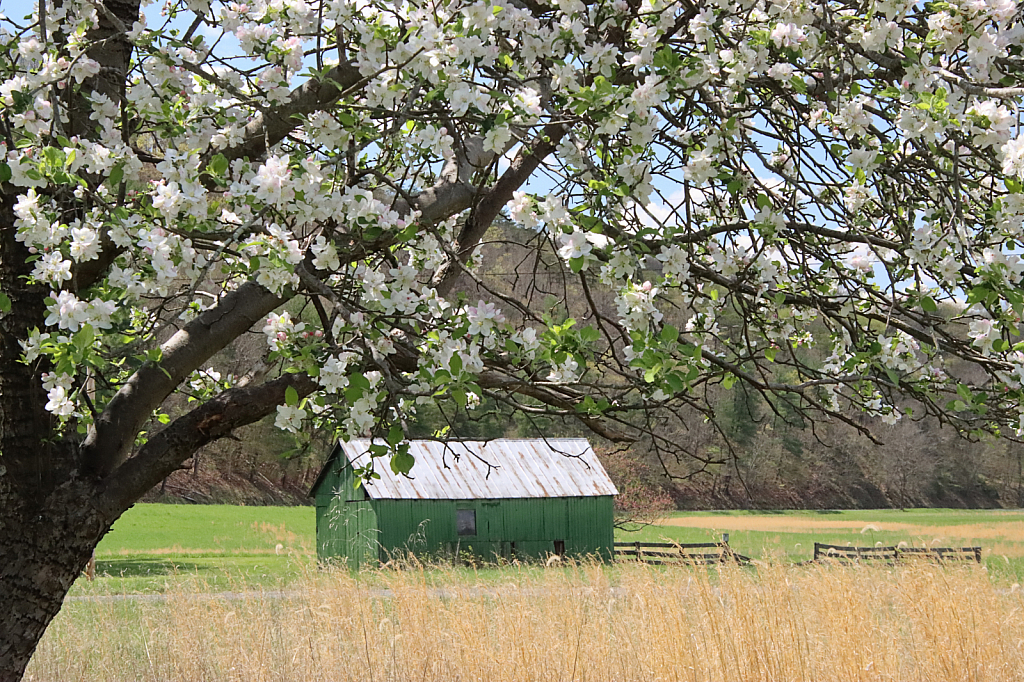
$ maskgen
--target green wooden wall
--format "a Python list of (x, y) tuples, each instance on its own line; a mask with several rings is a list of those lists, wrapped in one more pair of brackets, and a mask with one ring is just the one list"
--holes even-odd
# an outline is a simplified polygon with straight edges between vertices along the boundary
[[(457, 553), (466, 552), (488, 560), (499, 558), (545, 558), (556, 551), (555, 541), (562, 541), (566, 555), (578, 557), (592, 556), (609, 561), (613, 559), (613, 502), (611, 496), (596, 497), (462, 500), (368, 500), (362, 488), (354, 489), (351, 469), (338, 457), (322, 478), (315, 492), (317, 509), (317, 549), (320, 560), (346, 560), (353, 569), (412, 552), (421, 557), (446, 559)], [(473, 509), (476, 513), (476, 536), (460, 536), (455, 531), (457, 509)]]
[(355, 488), (352, 470), (340, 457), (331, 461), (331, 467), (322, 477), (315, 491), (316, 513), (317, 553), (320, 561), (346, 561), (350, 568), (357, 569), (362, 565), (377, 565), (381, 554), (380, 536), (377, 515), (372, 502), (368, 500), (362, 487)]

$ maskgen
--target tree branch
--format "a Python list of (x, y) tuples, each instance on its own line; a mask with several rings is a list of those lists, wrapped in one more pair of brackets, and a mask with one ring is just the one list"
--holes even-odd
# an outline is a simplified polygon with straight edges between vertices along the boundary
[[(567, 129), (563, 124), (549, 124), (531, 146), (524, 146), (506, 171), (476, 205), (473, 212), (453, 246), (460, 262), (464, 264), (468, 261), (473, 251), (503, 207), (517, 190), (529, 179), (545, 158), (553, 152)], [(434, 284), (440, 296), (448, 296), (460, 270), (451, 261), (439, 268), (434, 278)]]
[(179, 331), (160, 347), (162, 355), (160, 362), (146, 362), (113, 397), (95, 423), (83, 445), (83, 462), (88, 472), (99, 477), (105, 477), (127, 458), (136, 436), (152, 413), (175, 388), (214, 354), (225, 347), (286, 300), (250, 281), (222, 297), (215, 306), (205, 311)]
[(287, 101), (279, 106), (265, 110), (246, 125), (242, 142), (221, 152), (229, 161), (245, 157), (253, 159), (263, 156), (269, 148), (278, 143), (298, 125), (297, 117), (327, 108), (341, 98), (345, 91), (354, 87), (364, 80), (357, 67), (346, 61), (334, 67), (321, 78), (312, 78), (293, 90)]
[(97, 493), (97, 504), (106, 518), (116, 518), (142, 495), (174, 470), (200, 447), (228, 435), (235, 429), (255, 422), (272, 413), (278, 405), (284, 404), (287, 388), (294, 388), (301, 398), (310, 395), (317, 387), (315, 380), (304, 374), (287, 374), (277, 379), (260, 385), (233, 388), (225, 391), (176, 420), (154, 436), (140, 449), (139, 453), (122, 464), (100, 484)]

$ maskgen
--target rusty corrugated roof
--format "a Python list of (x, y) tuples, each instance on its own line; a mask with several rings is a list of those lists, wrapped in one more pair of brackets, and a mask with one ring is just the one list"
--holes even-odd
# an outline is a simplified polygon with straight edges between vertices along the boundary
[[(615, 495), (617, 491), (586, 439), (548, 439), (514, 440), (499, 439), (488, 441), (410, 441), (410, 453), (416, 461), (409, 477), (392, 473), (386, 457), (377, 461), (374, 468), (380, 479), (364, 483), (368, 496), (375, 499), (495, 499), (592, 496)], [(369, 439), (339, 443), (342, 451), (354, 466), (364, 466), (369, 460)]]

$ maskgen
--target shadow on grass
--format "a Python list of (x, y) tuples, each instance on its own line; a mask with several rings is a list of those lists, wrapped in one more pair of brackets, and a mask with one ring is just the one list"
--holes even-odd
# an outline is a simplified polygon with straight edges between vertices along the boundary
[(216, 566), (200, 561), (174, 561), (163, 559), (119, 559), (115, 560), (97, 560), (96, 565), (96, 574), (101, 576), (122, 577), (139, 577), (173, 575), (181, 573), (188, 573), (195, 574), (215, 570)]

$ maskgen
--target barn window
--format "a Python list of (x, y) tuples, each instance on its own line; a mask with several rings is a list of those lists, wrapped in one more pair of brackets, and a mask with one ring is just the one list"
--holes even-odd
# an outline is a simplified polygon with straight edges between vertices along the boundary
[(477, 534), (476, 527), (476, 512), (472, 509), (458, 509), (456, 512), (456, 528), (458, 536), (474, 536)]

